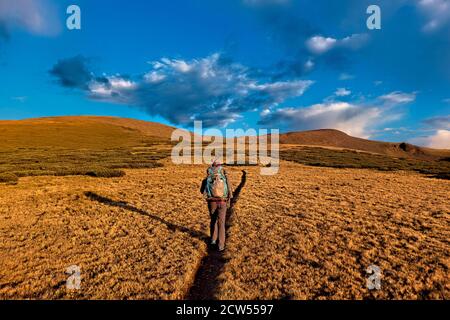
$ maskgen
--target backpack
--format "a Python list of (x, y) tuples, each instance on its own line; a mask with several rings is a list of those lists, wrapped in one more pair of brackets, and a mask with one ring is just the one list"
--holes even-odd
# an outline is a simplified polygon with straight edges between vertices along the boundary
[(218, 167), (209, 167), (207, 171), (208, 176), (206, 182), (206, 191), (208, 198), (228, 198), (228, 187), (226, 177), (223, 171), (222, 165)]

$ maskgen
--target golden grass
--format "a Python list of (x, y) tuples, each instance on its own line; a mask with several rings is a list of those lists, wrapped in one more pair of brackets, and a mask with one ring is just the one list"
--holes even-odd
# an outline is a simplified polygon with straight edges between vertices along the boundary
[(344, 149), (335, 149), (316, 147), (284, 146), (280, 153), (281, 159), (292, 161), (303, 164), (313, 166), (340, 168), (361, 168), (374, 169), (384, 171), (394, 171), (399, 170), (420, 172), (421, 173), (431, 175), (436, 178), (449, 179), (450, 167), (450, 163), (449, 158), (444, 158), (431, 160), (427, 160), (410, 158), (401, 158), (378, 154), (373, 154), (360, 151)]
[(50, 117), (46, 118), (12, 121), (0, 121), (0, 133), (2, 140), (0, 147), (0, 176), (12, 174), (19, 177), (43, 175), (87, 175), (103, 177), (121, 176), (125, 173), (119, 169), (128, 168), (151, 168), (161, 166), (157, 161), (168, 156), (172, 146), (168, 139), (169, 133), (173, 128), (159, 124), (135, 120), (107, 117)]
[[(206, 166), (174, 166), (167, 158), (172, 147), (168, 139), (173, 128), (134, 120), (108, 117), (65, 117), (0, 122), (0, 132), (3, 138), (0, 148), (0, 212), (0, 299), (16, 298), (49, 299), (179, 299), (188, 297), (226, 299), (423, 299), (449, 299), (449, 181), (428, 178), (412, 171), (416, 171), (448, 179), (449, 160), (427, 161), (410, 158), (399, 158), (340, 149), (303, 147), (283, 145), (281, 155), (283, 160), (279, 175), (266, 177), (260, 175), (258, 166), (229, 166), (228, 170), (234, 185), (239, 183), (242, 168), (248, 171), (247, 183), (236, 206), (237, 219), (230, 229), (224, 257), (207, 250), (208, 226), (209, 220), (205, 203), (198, 191)], [(373, 263), (383, 271), (381, 291), (369, 291), (366, 287), (366, 268)], [(77, 292), (66, 289), (66, 268), (74, 264), (81, 266), (82, 286)], [(208, 289), (191, 290), (195, 281), (195, 286)]]
[[(395, 298), (400, 299), (449, 298), (449, 202), (450, 184), (447, 180), (430, 179), (412, 172), (381, 172), (364, 169), (343, 169), (311, 167), (283, 161), (278, 176), (260, 177), (258, 167), (244, 167), (248, 172), (247, 183), (236, 206), (238, 218), (230, 229), (226, 252), (221, 261), (224, 270), (217, 276), (217, 287), (212, 299), (281, 299), (330, 299)], [(22, 177), (17, 185), (0, 185), (0, 298), (151, 299), (178, 299), (186, 296), (193, 282), (200, 262), (207, 253), (206, 242), (209, 221), (205, 204), (198, 190), (206, 166), (174, 166), (166, 159), (163, 168), (126, 170), (126, 176), (106, 179), (80, 176), (66, 177)], [(381, 291), (369, 291), (366, 287), (365, 269), (371, 264), (379, 265), (383, 273)], [(65, 288), (66, 268), (74, 263), (81, 266), (81, 290), (72, 292)], [(228, 167), (234, 185), (239, 183), (241, 167)]]
[(292, 132), (280, 135), (280, 143), (284, 144), (328, 147), (357, 150), (361, 151), (394, 157), (401, 157), (414, 159), (431, 160), (450, 156), (450, 150), (440, 149), (433, 149), (415, 146), (404, 142), (400, 143), (393, 143), (380, 141), (368, 140), (350, 136), (341, 131), (330, 129), (322, 129), (306, 131)]
[[(229, 260), (221, 277), (222, 283), (218, 297), (222, 299), (365, 299), (369, 298), (386, 299), (448, 299), (450, 291), (448, 272), (450, 263), (449, 254), (449, 244), (450, 182), (431, 179), (415, 174), (404, 172), (387, 173), (357, 169), (312, 168), (283, 162), (279, 176), (261, 177), (255, 169), (250, 169), (247, 186), (243, 191), (237, 208), (241, 225), (234, 225), (226, 256)], [(369, 291), (366, 287), (366, 268), (372, 264), (378, 265), (383, 273), (381, 290)]]
[[(195, 193), (188, 194), (186, 190), (198, 189), (194, 182), (196, 171), (178, 171), (176, 180), (172, 169), (161, 168), (153, 170), (138, 170), (128, 171), (126, 176), (121, 178), (97, 179), (86, 177), (38, 177), (22, 178), (16, 186), (0, 186), (0, 298), (32, 298), (59, 299), (63, 298), (96, 299), (177, 299), (184, 295), (196, 269), (198, 262), (205, 251), (204, 232), (207, 223), (202, 199)], [(66, 268), (74, 264), (81, 266), (82, 290), (73, 293), (65, 288), (65, 282), (68, 276), (65, 272)], [(178, 178), (192, 182), (188, 186), (177, 185)], [(110, 204), (98, 201), (104, 198), (111, 198)], [(100, 196), (97, 200), (92, 194)], [(127, 205), (118, 201), (127, 201)]]

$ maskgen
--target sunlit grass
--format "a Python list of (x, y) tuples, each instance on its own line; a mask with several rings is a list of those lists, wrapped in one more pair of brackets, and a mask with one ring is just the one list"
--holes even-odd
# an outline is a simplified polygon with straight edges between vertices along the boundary
[(424, 160), (400, 158), (395, 158), (390, 156), (374, 154), (349, 150), (336, 150), (314, 147), (298, 147), (281, 151), (280, 155), (282, 159), (312, 166), (342, 168), (376, 169), (382, 171), (394, 171), (399, 170), (414, 171), (435, 176), (435, 177), (447, 179), (450, 171), (450, 162), (448, 159), (436, 160)]

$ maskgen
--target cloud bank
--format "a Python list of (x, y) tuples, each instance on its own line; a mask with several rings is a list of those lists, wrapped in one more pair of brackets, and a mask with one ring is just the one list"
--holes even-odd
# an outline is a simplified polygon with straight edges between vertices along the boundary
[[(369, 138), (373, 133), (375, 128), (387, 122), (396, 120), (400, 117), (400, 113), (394, 108), (403, 104), (415, 101), (415, 95), (401, 92), (395, 92), (379, 97), (374, 101), (366, 104), (335, 101), (325, 101), (322, 103), (304, 107), (292, 108), (294, 107), (280, 108), (274, 111), (267, 110), (261, 114), (260, 124), (265, 125), (282, 125), (290, 130), (309, 130), (323, 128), (335, 129), (340, 130), (350, 135), (363, 138)], [(344, 89), (336, 92), (345, 95), (350, 92)], [(388, 99), (389, 103), (384, 102)]]
[(445, 149), (450, 149), (450, 114), (445, 116), (439, 116), (426, 119), (423, 122), (427, 127), (434, 131), (432, 135), (411, 139), (411, 142), (417, 144), (428, 147), (432, 148)]
[(261, 109), (275, 107), (289, 98), (301, 96), (314, 82), (307, 80), (272, 81), (251, 76), (248, 68), (242, 65), (223, 58), (220, 54), (216, 53), (201, 59), (185, 60), (164, 58), (158, 61), (150, 61), (150, 69), (142, 75), (135, 78), (126, 77), (121, 75), (108, 75), (96, 76), (90, 71), (89, 60), (81, 56), (60, 60), (53, 67), (50, 72), (63, 87), (83, 90), (91, 99), (127, 105), (141, 109), (151, 115), (159, 115), (176, 125), (191, 125), (194, 120), (202, 120), (205, 127), (220, 126), (225, 126), (242, 117), (242, 113)]
[(427, 147), (439, 149), (449, 149), (450, 151), (450, 130), (437, 130), (433, 135), (411, 139), (410, 142), (415, 144), (420, 145)]
[(350, 135), (365, 138), (367, 138), (371, 135), (368, 133), (370, 125), (381, 117), (382, 111), (375, 107), (367, 108), (358, 105), (345, 102), (331, 102), (327, 103), (317, 104), (303, 108), (281, 108), (273, 112), (263, 114), (260, 121), (261, 125), (272, 125), (276, 123), (281, 123), (285, 125), (291, 130), (311, 130), (321, 128), (338, 129)]

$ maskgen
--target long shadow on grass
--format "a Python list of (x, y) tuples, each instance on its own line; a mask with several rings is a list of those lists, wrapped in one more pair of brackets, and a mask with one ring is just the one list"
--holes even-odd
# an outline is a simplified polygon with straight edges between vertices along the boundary
[[(195, 275), (193, 283), (186, 296), (187, 300), (206, 300), (215, 299), (220, 282), (219, 277), (223, 270), (224, 264), (228, 261), (217, 249), (210, 246), (207, 253), (202, 260), (198, 269)], [(240, 183), (234, 192), (227, 214), (226, 220), (227, 222), (226, 236), (229, 237), (229, 228), (237, 217), (234, 207), (238, 200), (240, 193), (246, 182), (246, 171), (242, 170), (242, 175)]]
[(84, 193), (88, 198), (94, 201), (104, 204), (125, 209), (148, 217), (161, 223), (166, 225), (171, 231), (180, 231), (188, 234), (192, 237), (198, 239), (202, 241), (206, 241), (210, 238), (207, 235), (201, 232), (190, 229), (186, 227), (177, 225), (169, 222), (155, 215), (151, 214), (144, 210), (137, 208), (122, 201), (115, 201), (109, 198), (101, 196), (93, 192), (89, 191)]

